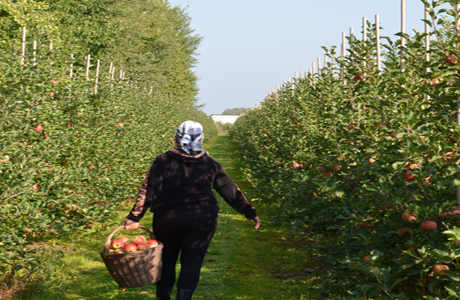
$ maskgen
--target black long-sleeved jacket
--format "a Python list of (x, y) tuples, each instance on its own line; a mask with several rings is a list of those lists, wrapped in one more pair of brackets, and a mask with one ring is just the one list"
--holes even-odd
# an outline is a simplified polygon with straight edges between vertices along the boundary
[(176, 212), (193, 210), (203, 212), (218, 212), (219, 206), (212, 190), (213, 187), (231, 207), (248, 218), (253, 218), (257, 216), (256, 210), (247, 200), (239, 189), (219, 163), (204, 151), (194, 156), (188, 155), (176, 149), (172, 149), (156, 157), (153, 162), (138, 196), (136, 203), (127, 218), (138, 223), (149, 207), (154, 214), (171, 214)]

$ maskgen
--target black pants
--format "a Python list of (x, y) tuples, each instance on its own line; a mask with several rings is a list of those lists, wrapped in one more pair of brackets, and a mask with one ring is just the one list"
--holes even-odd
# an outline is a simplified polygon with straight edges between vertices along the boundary
[(157, 239), (164, 244), (163, 253), (163, 265), (161, 278), (157, 285), (173, 287), (176, 279), (176, 264), (180, 253), (180, 262), (181, 268), (177, 284), (177, 288), (194, 290), (198, 284), (201, 268), (206, 252), (216, 230), (217, 224), (217, 213), (188, 211), (186, 212), (176, 212), (162, 215), (154, 214), (153, 227)]

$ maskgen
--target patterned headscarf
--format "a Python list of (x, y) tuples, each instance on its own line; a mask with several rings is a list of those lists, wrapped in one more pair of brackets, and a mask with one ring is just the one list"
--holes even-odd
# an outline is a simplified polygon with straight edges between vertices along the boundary
[(197, 122), (193, 121), (184, 121), (177, 129), (175, 139), (178, 144), (180, 149), (181, 149), (190, 155), (192, 151), (197, 152), (202, 151), (201, 145), (204, 139), (203, 128), (201, 124)]

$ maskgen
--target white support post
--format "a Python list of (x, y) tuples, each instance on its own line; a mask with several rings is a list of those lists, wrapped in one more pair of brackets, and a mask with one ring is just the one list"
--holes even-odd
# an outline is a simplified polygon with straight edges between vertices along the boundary
[[(459, 127), (460, 125), (460, 96), (458, 96), (457, 99), (458, 104), (457, 109), (457, 123)], [(460, 19), (457, 18), (455, 21), (456, 25), (456, 36), (459, 37), (460, 35)], [(457, 205), (460, 205), (460, 185), (458, 186), (457, 187)], [(460, 13), (460, 3), (457, 3), (454, 7), (458, 14), (459, 11)], [(460, 172), (458, 172), (457, 175), (457, 179), (460, 180)], [(460, 80), (459, 83), (460, 85)]]
[(34, 40), (33, 45), (33, 66), (37, 65), (36, 64), (36, 60), (37, 46), (37, 42), (38, 41)]
[(367, 40), (367, 18), (365, 17), (363, 17), (363, 35), (362, 40), (365, 41)]
[(342, 65), (340, 71), (340, 75), (343, 76), (344, 70), (343, 65), (345, 57), (345, 43), (346, 39), (345, 36), (345, 32), (342, 32), (342, 36), (341, 51), (341, 59)]
[[(425, 60), (428, 61), (430, 60), (430, 56), (429, 52), (430, 48), (430, 29), (429, 24), (425, 22), (425, 54)], [(424, 7), (424, 17), (427, 21), (429, 18), (429, 14), (425, 6)], [(430, 72), (430, 68), (428, 66), (426, 69), (426, 73), (428, 73)]]
[[(405, 29), (406, 21), (406, 9), (405, 0), (401, 0), (401, 33), (405, 34), (406, 33)], [(405, 52), (403, 49), (405, 46), (405, 37), (403, 36), (401, 36), (401, 71), (404, 72), (405, 70), (405, 62), (404, 55), (405, 57)]]
[(72, 61), (70, 65), (70, 69), (69, 78), (71, 82), (73, 75), (73, 62), (74, 56), (75, 55), (71, 54), (71, 59)]
[(26, 48), (26, 27), (23, 27), (22, 34), (22, 50), (21, 65), (23, 65), (24, 64)]
[(100, 65), (100, 61), (98, 58), (97, 63), (96, 71), (95, 80), (95, 95), (97, 95), (98, 91), (98, 85), (99, 75)]
[(377, 13), (375, 16), (376, 38), (376, 42), (377, 54), (377, 68), (380, 72), (381, 66), (381, 57), (380, 38), (380, 31), (379, 20), (379, 16)]
[(91, 58), (90, 54), (88, 54), (86, 61), (86, 80), (89, 80), (89, 73)]

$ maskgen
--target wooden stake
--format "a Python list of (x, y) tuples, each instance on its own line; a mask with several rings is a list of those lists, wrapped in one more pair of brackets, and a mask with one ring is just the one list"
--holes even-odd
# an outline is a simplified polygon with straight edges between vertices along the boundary
[(377, 69), (380, 70), (381, 68), (381, 58), (380, 39), (380, 35), (379, 20), (379, 16), (377, 13), (375, 16), (376, 38), (376, 40), (377, 46), (376, 44), (377, 50)]

